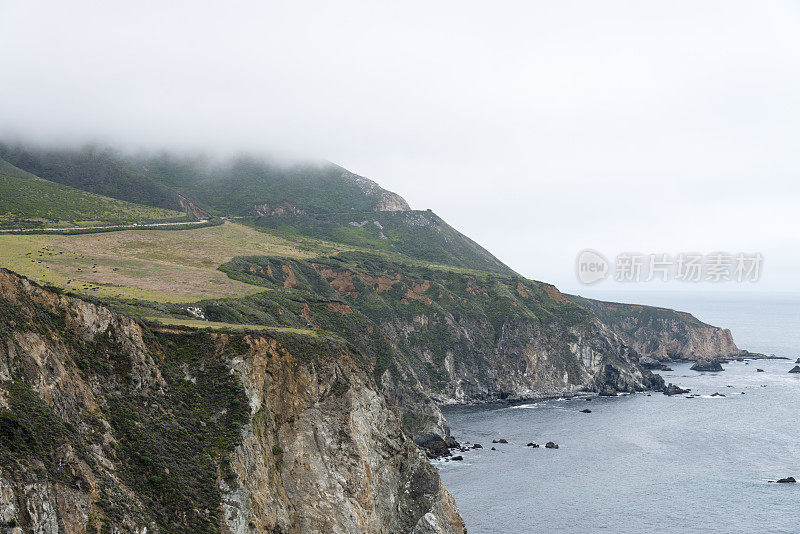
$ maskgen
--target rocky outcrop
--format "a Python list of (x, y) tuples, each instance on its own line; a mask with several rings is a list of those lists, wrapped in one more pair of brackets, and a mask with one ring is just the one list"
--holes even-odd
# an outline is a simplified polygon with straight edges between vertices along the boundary
[(738, 358), (749, 353), (738, 348), (734, 342), (730, 330), (716, 327), (703, 323), (690, 314), (663, 308), (591, 300), (572, 297), (597, 313), (601, 320), (611, 328), (634, 350), (643, 357), (651, 358), (662, 363), (673, 360), (728, 359)]
[(411, 209), (407, 202), (399, 195), (381, 188), (377, 183), (369, 179), (355, 174), (348, 171), (344, 171), (341, 176), (344, 181), (350, 183), (357, 185), (366, 196), (374, 198), (377, 202), (372, 211), (408, 211)]
[(664, 395), (670, 396), (682, 394), (690, 393), (691, 389), (683, 389), (676, 385), (669, 383), (663, 391)]
[(6, 271), (0, 271), (0, 521), (22, 532), (187, 532), (375, 532), (462, 533), (464, 528), (455, 503), (424, 454), (402, 430), (401, 417), (376, 386), (349, 345), (329, 336), (212, 333), (165, 328), (150, 328), (102, 306), (42, 288)]
[(796, 365), (788, 372), (791, 373), (800, 373), (800, 365)]
[(696, 371), (715, 372), (719, 372), (725, 370), (722, 366), (720, 361), (716, 359), (702, 359), (697, 361), (692, 365), (690, 369)]
[(330, 347), (328, 351), (339, 352), (335, 358), (314, 358), (313, 365), (304, 364), (272, 338), (252, 338), (248, 354), (233, 360), (232, 365), (248, 392), (253, 421), (245, 429), (243, 442), (234, 451), (231, 464), (238, 483), (238, 487), (230, 487), (223, 497), (226, 522), (231, 532), (249, 532), (253, 527), (259, 532), (459, 532), (463, 530), (454, 502), (423, 453), (402, 431), (400, 418), (342, 347)]

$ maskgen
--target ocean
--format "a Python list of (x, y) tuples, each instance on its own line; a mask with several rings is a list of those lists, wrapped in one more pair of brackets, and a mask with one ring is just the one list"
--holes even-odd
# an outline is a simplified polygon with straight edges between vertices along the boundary
[[(776, 484), (768, 481), (790, 476), (800, 479), (800, 375), (787, 373), (800, 355), (800, 298), (787, 296), (683, 295), (649, 294), (609, 298), (670, 307), (691, 312), (705, 322), (731, 329), (738, 347), (792, 359), (726, 363), (723, 373), (691, 372), (689, 364), (672, 364), (674, 371), (661, 373), (665, 380), (690, 389), (700, 397), (637, 394), (608, 398), (554, 400), (510, 406), (494, 405), (446, 408), (445, 413), (455, 438), (462, 443), (480, 443), (484, 448), (462, 453), (465, 461), (435, 462), (446, 485), (454, 495), (470, 534), (499, 532), (590, 533), (694, 532), (713, 533), (755, 532), (800, 533), (800, 484)], [(559, 444), (559, 449), (544, 449), (547, 440)], [(493, 439), (505, 438), (509, 444), (492, 444)], [(528, 441), (543, 445), (539, 448), (526, 447)]]

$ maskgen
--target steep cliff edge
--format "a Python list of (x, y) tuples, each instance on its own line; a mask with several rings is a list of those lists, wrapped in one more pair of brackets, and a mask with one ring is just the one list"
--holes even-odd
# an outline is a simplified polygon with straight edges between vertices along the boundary
[(640, 355), (650, 357), (660, 361), (680, 360), (725, 359), (737, 358), (751, 353), (738, 348), (734, 342), (730, 330), (716, 327), (704, 323), (688, 313), (657, 307), (599, 301), (570, 296), (577, 302), (591, 310)]
[(37, 286), (5, 270), (0, 270), (0, 523), (9, 532), (363, 532), (463, 532), (463, 525), (453, 500), (427, 459), (401, 428), (401, 418), (363, 370), (362, 354), (340, 339), (325, 334), (200, 332), (173, 328), (149, 328), (108, 308)]

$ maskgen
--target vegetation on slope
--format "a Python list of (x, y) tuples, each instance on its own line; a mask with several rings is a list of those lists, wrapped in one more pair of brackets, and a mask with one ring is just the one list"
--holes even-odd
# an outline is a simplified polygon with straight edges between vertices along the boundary
[(132, 170), (118, 154), (111, 150), (94, 147), (88, 147), (79, 150), (35, 148), (0, 144), (0, 158), (17, 167), (41, 178), (105, 196), (129, 202), (173, 210), (181, 210), (181, 206), (176, 192), (141, 173)]
[(294, 235), (307, 236), (343, 243), (374, 251), (395, 252), (414, 259), (435, 263), (504, 274), (514, 274), (512, 270), (482, 247), (453, 228), (431, 211), (399, 211), (395, 212), (361, 212), (315, 215), (289, 213), (275, 216), (260, 216), (250, 223), (257, 227), (268, 228)]
[(288, 202), (300, 209), (312, 212), (370, 211), (379, 206), (385, 191), (373, 183), (330, 163), (310, 164), (277, 164), (261, 158), (243, 156), (217, 161), (202, 157), (179, 156), (167, 153), (133, 156), (106, 148), (91, 147), (75, 150), (61, 150), (0, 144), (0, 158), (24, 170), (43, 178), (107, 196), (153, 206), (180, 209), (178, 193), (194, 199), (217, 214), (231, 216), (248, 215), (256, 205), (277, 205)]
[(190, 302), (205, 298), (217, 298), (250, 294), (263, 289), (233, 280), (216, 268), (238, 255), (267, 254), (299, 258), (343, 251), (349, 247), (302, 238), (288, 239), (232, 223), (219, 226), (176, 231), (160, 230), (130, 230), (123, 232), (89, 234), (77, 236), (45, 235), (0, 235), (0, 265), (38, 281), (87, 295), (102, 297), (130, 298), (163, 302)]
[(34, 228), (140, 224), (187, 220), (183, 213), (139, 204), (135, 204), (99, 195), (39, 178), (0, 161), (0, 229), (13, 228)]
[(136, 163), (136, 169), (180, 191), (220, 214), (235, 216), (251, 215), (256, 206), (273, 209), (287, 204), (298, 210), (313, 213), (326, 213), (360, 211), (372, 211), (377, 208), (386, 192), (375, 183), (353, 174), (338, 166), (330, 163), (308, 164), (281, 164), (251, 156), (238, 156), (228, 160), (213, 162), (200, 158), (183, 158), (166, 154), (143, 159)]

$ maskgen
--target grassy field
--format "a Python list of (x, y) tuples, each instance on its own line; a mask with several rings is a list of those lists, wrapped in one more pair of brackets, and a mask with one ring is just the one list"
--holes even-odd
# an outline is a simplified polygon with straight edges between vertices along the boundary
[(70, 236), (52, 235), (0, 235), (0, 265), (39, 282), (94, 296), (147, 300), (158, 302), (191, 302), (202, 299), (245, 296), (265, 289), (231, 279), (216, 268), (236, 256), (261, 255), (296, 258), (306, 258), (343, 252), (349, 248), (310, 239), (291, 240), (229, 222), (221, 226), (184, 230), (134, 230)]
[(140, 223), (187, 219), (184, 213), (121, 201), (42, 179), (17, 170), (7, 165), (0, 167), (0, 228), (68, 227)]
[(237, 324), (195, 319), (183, 319), (168, 317), (143, 317), (146, 321), (166, 326), (175, 326), (186, 327), (196, 329), (210, 329), (214, 330), (221, 329), (248, 330), (255, 330), (297, 334), (306, 335), (319, 335), (318, 331), (313, 329), (280, 327), (252, 324)]

